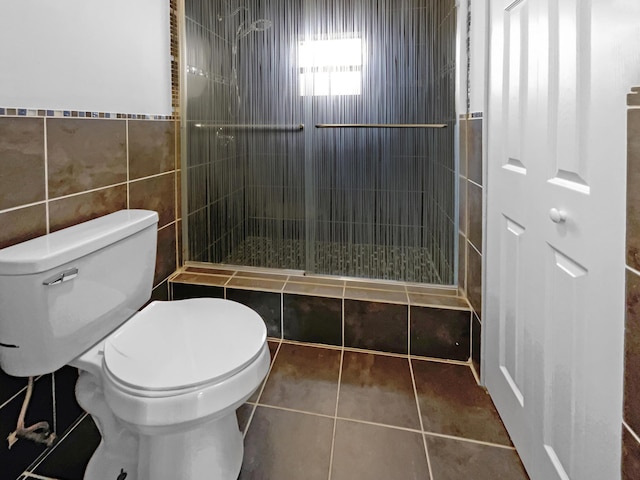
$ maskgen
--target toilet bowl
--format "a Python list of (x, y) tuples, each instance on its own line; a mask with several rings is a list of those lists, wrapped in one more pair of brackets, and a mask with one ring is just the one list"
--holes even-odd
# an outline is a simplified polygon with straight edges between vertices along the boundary
[(259, 387), (269, 368), (270, 357), (266, 339), (266, 327), (260, 316), (248, 307), (228, 300), (208, 298), (153, 302), (138, 311), (150, 297), (154, 274), (158, 215), (153, 211), (125, 210), (0, 250), (0, 367), (13, 376), (32, 376), (53, 372), (67, 363), (81, 370), (75, 391), (79, 403), (93, 418), (103, 436), (85, 471), (85, 480), (157, 480), (237, 479), (242, 465), (243, 443), (234, 411)]
[[(240, 471), (243, 452), (242, 439), (234, 412), (257, 388), (267, 372), (270, 360), (264, 323), (257, 313), (245, 306), (228, 300), (207, 298), (165, 302), (153, 302), (134, 316), (110, 336), (69, 363), (86, 373), (77, 387), (77, 397), (82, 407), (94, 416), (103, 436), (103, 441), (88, 466), (85, 479), (118, 478), (113, 474), (128, 473), (127, 479), (236, 479)], [(101, 385), (102, 395), (96, 395), (96, 384)]]

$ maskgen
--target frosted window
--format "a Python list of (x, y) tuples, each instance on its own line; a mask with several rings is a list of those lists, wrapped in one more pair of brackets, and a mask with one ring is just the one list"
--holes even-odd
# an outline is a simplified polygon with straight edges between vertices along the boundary
[(300, 42), (299, 47), (300, 82), (300, 95), (326, 96), (333, 95), (360, 95), (362, 82), (362, 41), (359, 37), (349, 39), (321, 40)]

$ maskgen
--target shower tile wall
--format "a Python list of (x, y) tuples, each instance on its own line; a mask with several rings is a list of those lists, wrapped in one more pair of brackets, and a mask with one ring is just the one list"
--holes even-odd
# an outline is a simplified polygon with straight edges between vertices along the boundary
[(240, 155), (238, 147), (240, 131), (222, 125), (239, 123), (233, 116), (235, 89), (233, 84), (232, 45), (229, 39), (235, 32), (225, 20), (226, 11), (223, 2), (206, 2), (189, 0), (185, 2), (186, 11), (187, 71), (187, 106), (188, 118), (186, 122), (188, 196), (187, 200), (190, 260), (220, 263), (245, 235), (246, 221), (245, 211), (244, 158)]
[[(176, 74), (178, 56), (175, 23), (172, 28), (173, 80), (174, 116), (163, 119), (149, 119), (145, 116), (71, 111), (67, 112), (0, 108), (0, 249), (122, 209), (139, 208), (156, 210), (159, 214), (158, 249), (152, 299), (168, 299), (168, 278), (182, 261), (179, 252), (181, 242), (180, 185), (178, 80)], [(84, 413), (75, 400), (76, 368), (64, 367), (54, 373), (35, 378), (33, 394), (25, 419), (26, 427), (46, 420), (59, 439)], [(25, 398), (27, 379), (11, 377), (0, 370), (0, 478), (15, 479), (45, 450), (46, 446), (20, 439), (9, 450), (6, 438), (16, 429), (19, 412)], [(176, 4), (171, 0), (172, 16), (176, 14)]]
[(482, 293), (482, 252), (483, 230), (483, 155), (482, 132), (483, 124), (482, 113), (475, 113), (468, 115), (461, 115), (459, 122), (459, 156), (460, 160), (459, 177), (459, 250), (458, 279), (460, 289), (466, 293), (472, 308), (472, 360), (477, 373), (480, 374), (480, 348)]
[(625, 341), (624, 393), (624, 412), (622, 430), (622, 480), (630, 480), (640, 478), (640, 193), (640, 87), (636, 87), (628, 97), (628, 155), (627, 178), (627, 226), (626, 249), (626, 318)]

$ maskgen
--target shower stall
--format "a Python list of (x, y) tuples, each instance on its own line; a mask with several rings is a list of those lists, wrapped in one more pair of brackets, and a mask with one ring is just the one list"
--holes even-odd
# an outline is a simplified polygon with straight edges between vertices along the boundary
[(298, 270), (317, 274), (450, 285), (455, 283), (457, 230), (455, 140), (456, 13), (454, 0), (186, 0), (184, 33), (186, 62), (183, 122), (185, 192), (183, 205), (186, 261)]

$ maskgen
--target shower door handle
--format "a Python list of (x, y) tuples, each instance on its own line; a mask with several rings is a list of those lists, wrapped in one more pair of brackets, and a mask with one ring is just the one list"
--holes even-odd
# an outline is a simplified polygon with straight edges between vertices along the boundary
[(315, 127), (318, 128), (445, 128), (448, 126), (445, 124), (316, 124)]

